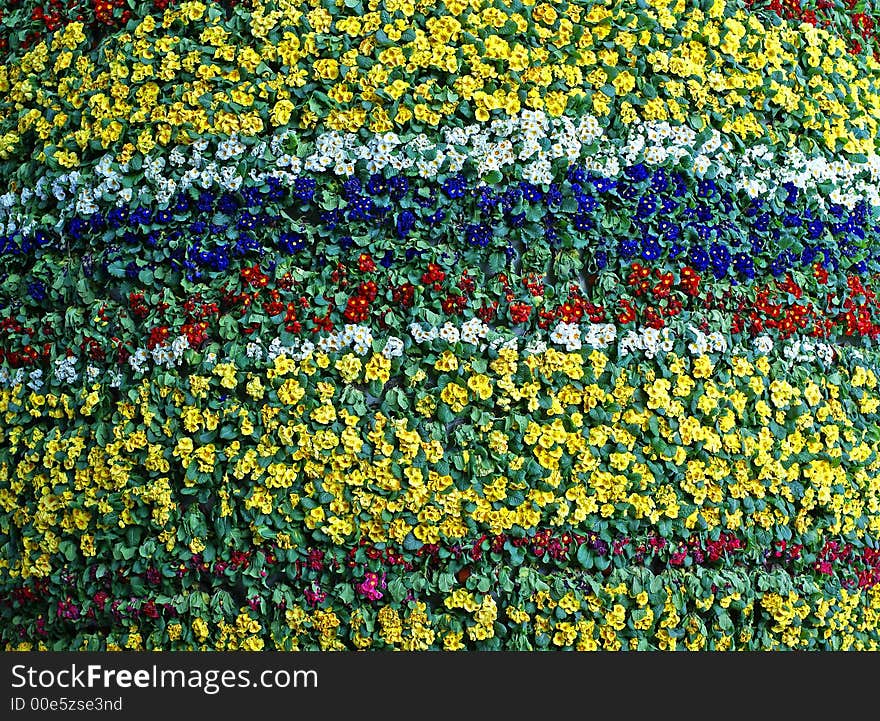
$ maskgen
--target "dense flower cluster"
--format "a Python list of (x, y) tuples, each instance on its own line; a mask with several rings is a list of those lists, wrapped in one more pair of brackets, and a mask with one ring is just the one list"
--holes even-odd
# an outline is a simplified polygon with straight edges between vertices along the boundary
[(36, 3), (19, 0), (0, 17), (6, 60), (0, 74), (0, 390), (0, 640), (7, 649), (877, 649), (880, 600), (880, 153), (880, 65), (824, 4), (811, 17), (799, 7), (724, 2), (503, 2), (499, 0), (175, 1)]

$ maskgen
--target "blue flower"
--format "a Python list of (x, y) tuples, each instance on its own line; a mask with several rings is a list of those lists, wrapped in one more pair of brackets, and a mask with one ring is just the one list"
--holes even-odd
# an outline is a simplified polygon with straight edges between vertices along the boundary
[(581, 195), (577, 197), (578, 207), (578, 211), (582, 213), (592, 213), (599, 207), (600, 203), (598, 199), (592, 196), (586, 195)]
[(592, 182), (597, 191), (604, 194), (613, 190), (618, 186), (617, 181), (603, 177), (593, 178)]
[(298, 200), (304, 203), (308, 203), (312, 201), (316, 188), (317, 184), (315, 179), (307, 177), (300, 177), (295, 180), (292, 195)]
[(676, 240), (681, 236), (681, 231), (677, 224), (665, 219), (661, 219), (657, 226), (660, 233), (670, 240)]
[(738, 274), (752, 280), (755, 276), (755, 272), (754, 263), (752, 259), (748, 254), (740, 252), (735, 254), (733, 258), (733, 267)]
[(664, 215), (670, 215), (679, 209), (680, 206), (679, 203), (671, 198), (663, 198), (662, 203), (661, 213)]
[(236, 225), (237, 230), (241, 231), (253, 229), (256, 224), (255, 217), (248, 212), (244, 212), (239, 215)]
[(413, 199), (416, 204), (421, 208), (426, 209), (430, 209), (435, 205), (436, 201), (435, 194), (432, 192), (427, 196), (420, 194), (415, 194)]
[(342, 184), (342, 190), (343, 196), (347, 199), (355, 198), (361, 194), (362, 186), (360, 180), (356, 177), (353, 176), (346, 179)]
[(463, 175), (459, 174), (446, 179), (441, 186), (444, 193), (451, 199), (461, 198), (465, 195), (466, 187), (466, 181)]
[(639, 252), (639, 242), (633, 239), (623, 239), (618, 242), (618, 253), (622, 259), (629, 260), (635, 257)]
[(713, 274), (717, 280), (723, 278), (727, 275), (731, 260), (730, 252), (726, 246), (720, 243), (714, 243), (710, 246), (709, 253), (712, 264)]
[(700, 197), (710, 197), (717, 193), (718, 191), (716, 183), (712, 180), (708, 179), (698, 181), (697, 195)]
[(647, 261), (653, 261), (660, 257), (662, 250), (656, 238), (649, 236), (642, 237), (641, 246), (641, 257)]
[(506, 190), (501, 197), (501, 207), (504, 212), (509, 214), (522, 198), (523, 194), (520, 188), (515, 186)]
[(624, 183), (620, 183), (618, 187), (619, 195), (624, 199), (630, 202), (634, 202), (639, 195), (639, 191), (637, 187), (633, 185)]
[(247, 207), (250, 208), (258, 207), (262, 206), (263, 202), (262, 194), (258, 187), (246, 187), (242, 192)]
[(823, 222), (817, 219), (813, 219), (808, 225), (808, 232), (811, 239), (816, 239), (820, 238), (823, 234), (825, 226)]
[(760, 254), (764, 249), (765, 243), (764, 239), (757, 235), (750, 233), (749, 237), (751, 248), (751, 253), (756, 256)]
[[(122, 226), (127, 221), (128, 215), (128, 208), (123, 206), (111, 209), (108, 214), (108, 223), (110, 227), (116, 229)], [(71, 225), (76, 224), (84, 225), (83, 221), (77, 218), (71, 221)]]
[(778, 254), (771, 264), (770, 269), (771, 273), (774, 277), (778, 277), (784, 274), (789, 268), (789, 255), (785, 252)]
[(575, 230), (582, 232), (590, 230), (594, 227), (594, 223), (591, 218), (583, 214), (578, 214), (572, 217), (572, 225)]
[(756, 216), (754, 224), (755, 229), (760, 232), (766, 232), (769, 228), (771, 216), (769, 212), (763, 212)]
[(248, 234), (242, 233), (239, 236), (236, 242), (235, 249), (235, 254), (238, 256), (244, 256), (251, 252), (254, 252), (262, 255), (264, 249), (261, 243)]
[(89, 226), (92, 233), (99, 233), (106, 229), (107, 224), (104, 216), (99, 212), (94, 212), (89, 219)]
[(491, 242), (493, 235), (493, 228), (483, 223), (477, 224), (468, 224), (465, 228), (465, 239), (471, 245), (479, 247), (485, 247)]
[(405, 239), (416, 223), (416, 216), (411, 210), (404, 210), (399, 215), (396, 222), (396, 233), (398, 237), (402, 239)]
[(648, 178), (649, 174), (644, 164), (640, 163), (629, 167), (624, 170), (624, 171), (628, 178), (635, 182), (640, 182)]
[(807, 244), (803, 249), (801, 253), (801, 261), (804, 266), (811, 266), (813, 263), (819, 251), (814, 247)]
[(683, 174), (679, 172), (676, 172), (673, 178), (673, 182), (675, 186), (673, 193), (674, 197), (682, 197), (686, 195), (687, 191), (687, 182)]
[(387, 192), (388, 186), (385, 178), (382, 174), (374, 173), (370, 177), (367, 183), (366, 188), (367, 193), (374, 196), (383, 194)]
[(394, 176), (389, 181), (389, 194), (392, 200), (398, 201), (405, 197), (409, 190), (409, 182), (407, 178), (403, 176)]
[(374, 216), (375, 210), (375, 205), (372, 199), (364, 196), (355, 196), (350, 199), (347, 216), (350, 221), (359, 220), (369, 220)]
[(587, 179), (587, 174), (584, 168), (577, 166), (572, 166), (567, 170), (566, 176), (569, 182), (573, 184), (583, 184)]
[(711, 262), (709, 255), (703, 247), (699, 245), (692, 245), (688, 254), (688, 258), (691, 265), (698, 271), (702, 272), (708, 269)]
[(197, 208), (200, 213), (207, 213), (213, 211), (213, 206), (215, 199), (212, 193), (205, 191), (200, 194), (197, 203)]
[(28, 293), (34, 301), (40, 302), (44, 300), (47, 296), (45, 284), (41, 281), (37, 280), (29, 283), (28, 286)]
[(152, 221), (152, 213), (147, 207), (139, 207), (131, 213), (128, 219), (128, 227), (135, 227), (138, 225), (149, 225)]
[(483, 213), (491, 213), (498, 205), (500, 201), (492, 189), (486, 187), (480, 188), (477, 204), (480, 209)]
[(531, 183), (525, 181), (521, 181), (518, 186), (523, 198), (528, 202), (535, 203), (533, 202), (538, 202), (542, 199), (543, 195), (540, 189)]
[(637, 210), (637, 217), (643, 219), (652, 215), (656, 210), (656, 202), (653, 196), (647, 195), (640, 198)]
[(704, 203), (698, 203), (696, 206), (696, 215), (699, 220), (704, 223), (710, 222), (713, 218), (713, 214), (711, 209), (709, 205)]
[(281, 184), (280, 179), (273, 177), (269, 177), (266, 181), (269, 187), (269, 189), (266, 194), (268, 199), (276, 202), (282, 200), (286, 195), (286, 189)]
[(282, 233), (279, 238), (279, 248), (290, 254), (294, 254), (304, 249), (306, 244), (306, 239), (303, 234), (295, 232), (290, 232), (288, 233)]
[(653, 174), (651, 181), (651, 186), (652, 190), (658, 193), (663, 193), (669, 188), (669, 179), (667, 173), (663, 168), (658, 168)]
[(219, 211), (227, 215), (231, 215), (239, 209), (240, 204), (236, 197), (231, 193), (227, 192), (222, 195), (217, 206)]

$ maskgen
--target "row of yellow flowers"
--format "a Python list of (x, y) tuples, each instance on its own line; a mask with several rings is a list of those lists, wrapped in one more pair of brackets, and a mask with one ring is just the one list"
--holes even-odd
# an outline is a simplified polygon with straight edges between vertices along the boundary
[[(265, 616), (243, 606), (226, 620), (213, 621), (210, 611), (189, 621), (175, 621), (152, 631), (133, 624), (106, 637), (86, 635), (81, 650), (301, 650), (459, 650), (494, 640), (497, 630), (511, 637), (510, 643), (521, 651), (545, 647), (581, 650), (794, 650), (823, 647), (833, 650), (877, 650), (876, 624), (880, 607), (880, 589), (841, 591), (829, 596), (808, 582), (797, 588), (784, 574), (758, 573), (754, 579), (742, 572), (714, 573), (703, 569), (687, 576), (678, 571), (655, 575), (643, 570), (616, 571), (604, 582), (553, 576), (549, 585), (527, 571), (520, 574), (515, 592), (500, 597), (458, 589), (446, 595), (438, 609), (417, 601), (404, 605), (380, 604), (374, 608), (337, 608), (305, 609), (299, 606)], [(46, 649), (45, 644), (25, 642), (8, 646), (7, 650)]]
[(114, 404), (100, 391), (40, 395), (21, 387), (0, 392), (3, 449), (0, 453), (0, 530), (21, 539), (21, 547), (8, 548), (0, 565), (5, 575), (48, 576), (61, 541), (72, 538), (85, 558), (129, 526), (143, 526), (171, 551), (178, 547), (200, 553), (208, 538), (182, 532), (181, 492), (216, 501), (213, 513), (249, 528), (256, 544), (267, 538), (289, 549), (292, 526), (321, 534), (340, 547), (364, 538), (374, 543), (416, 541), (431, 544), (548, 525), (562, 530), (582, 528), (601, 518), (635, 529), (672, 519), (681, 530), (743, 530), (784, 528), (857, 538), (880, 531), (880, 463), (875, 428), (879, 398), (875, 373), (858, 365), (851, 375), (797, 379), (773, 369), (767, 357), (683, 358), (671, 353), (661, 360), (619, 366), (597, 349), (586, 355), (549, 350), (529, 356), (502, 348), (493, 360), (444, 353), (407, 370), (408, 386), (388, 385), (377, 408), (366, 409), (364, 382), (381, 388), (391, 377), (391, 361), (376, 353), (365, 362), (352, 354), (333, 356), (319, 353), (301, 362), (279, 355), (268, 368), (241, 370), (228, 361), (205, 373), (146, 381)]
[(232, 17), (199, 1), (188, 1), (158, 17), (146, 16), (133, 30), (110, 37), (94, 53), (87, 50), (81, 25), (74, 23), (0, 69), (0, 116), (4, 157), (26, 142), (35, 144), (35, 156), (72, 169), (94, 149), (114, 150), (119, 160), (208, 134), (256, 136), (280, 127), (383, 131), (436, 127), (442, 118), (483, 122), (531, 108), (557, 116), (582, 106), (614, 123), (667, 119), (713, 127), (747, 140), (789, 141), (803, 136), (835, 152), (873, 153), (880, 109), (876, 61), (848, 55), (844, 42), (820, 28), (771, 23), (715, 0), (703, 9), (680, 0), (653, 0), (647, 3), (526, 2), (518, 10), (481, 0), (349, 3), (328, 9), (319, 2), (255, 1), (248, 12), (238, 7)]

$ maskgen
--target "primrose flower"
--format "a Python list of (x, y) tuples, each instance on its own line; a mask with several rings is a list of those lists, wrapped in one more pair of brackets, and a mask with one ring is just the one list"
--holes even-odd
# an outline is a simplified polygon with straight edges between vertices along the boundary
[(128, 361), (130, 366), (135, 373), (144, 374), (147, 369), (148, 356), (146, 350), (142, 348), (138, 348), (129, 358)]
[(773, 348), (773, 341), (768, 335), (760, 335), (755, 338), (753, 344), (756, 352), (767, 355)]
[(387, 340), (384, 348), (382, 354), (385, 358), (389, 359), (403, 355), (404, 345), (403, 340), (395, 336), (390, 336)]
[(447, 321), (441, 328), (438, 336), (449, 343), (457, 343), (460, 338), (460, 331), (452, 323)]

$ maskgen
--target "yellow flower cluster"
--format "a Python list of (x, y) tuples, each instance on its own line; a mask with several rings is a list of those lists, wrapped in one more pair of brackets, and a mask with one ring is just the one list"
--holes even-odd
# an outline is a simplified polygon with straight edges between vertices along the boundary
[[(510, 620), (523, 648), (560, 648), (585, 651), (654, 650), (798, 650), (821, 643), (837, 650), (878, 650), (876, 627), (880, 609), (880, 589), (841, 591), (826, 595), (813, 590), (797, 590), (779, 576), (767, 573), (762, 580), (769, 590), (761, 591), (749, 583), (745, 571), (714, 575), (709, 571), (698, 571), (695, 580), (680, 572), (668, 572), (655, 576), (643, 568), (615, 572), (603, 582), (591, 580), (585, 590), (575, 590), (562, 579), (544, 589), (515, 593), (497, 598), (491, 593), (475, 593), (457, 586), (441, 606), (432, 609), (420, 600), (397, 606), (381, 601), (375, 608), (361, 607), (353, 611), (331, 607), (317, 609), (289, 608), (282, 615), (281, 629), (268, 634), (249, 609), (227, 609), (232, 620), (211, 624), (201, 617), (193, 618), (189, 633), (178, 623), (170, 624), (164, 633), (158, 629), (145, 638), (136, 628), (104, 642), (107, 648), (214, 650), (344, 650), (354, 648), (379, 648), (408, 651), (433, 649), (454, 650), (478, 647), (495, 637), (494, 623), (500, 612)], [(464, 631), (461, 627), (461, 610), (472, 618)], [(25, 643), (8, 650), (33, 650), (33, 645)], [(716, 587), (726, 581), (728, 589)]]
[[(439, 393), (424, 382), (408, 393), (429, 398), (465, 422), (458, 431), (446, 435), (431, 418), (418, 423), (394, 405), (358, 410), (345, 388), (390, 373), (390, 361), (376, 353), (360, 365), (318, 353), (299, 363), (281, 355), (263, 372), (244, 373), (231, 363), (217, 364), (211, 376), (192, 376), (177, 389), (144, 380), (130, 398), (114, 403), (112, 424), (101, 427), (85, 422), (99, 395), (97, 388), (76, 395), (39, 395), (21, 386), (0, 391), (1, 432), (9, 455), (0, 461), (0, 531), (20, 539), (20, 553), (8, 568), (12, 576), (47, 576), (61, 543), (71, 542), (88, 557), (110, 529), (142, 526), (171, 551), (179, 542), (197, 553), (203, 541), (180, 525), (178, 494), (205, 487), (219, 492), (218, 514), (282, 535), (298, 524), (325, 534), (337, 545), (360, 539), (401, 544), (411, 536), (423, 543), (453, 542), (483, 531), (492, 534), (540, 527), (579, 528), (600, 518), (649, 524), (676, 519), (687, 530), (742, 530), (790, 527), (796, 532), (855, 536), (880, 533), (879, 443), (869, 435), (878, 401), (877, 376), (857, 366), (850, 377), (860, 394), (859, 406), (844, 403), (840, 385), (824, 376), (797, 382), (774, 377), (769, 360), (734, 357), (715, 365), (670, 354), (647, 365), (617, 368), (598, 350), (589, 357), (552, 350), (524, 356), (505, 348), (489, 363), (462, 357), (443, 374)], [(213, 398), (246, 378), (261, 394), (243, 393), (221, 405)], [(258, 544), (266, 531), (253, 533)]]
[(377, 132), (434, 126), (457, 115), (460, 122), (485, 121), (528, 108), (559, 116), (583, 101), (595, 115), (626, 123), (641, 119), (697, 122), (746, 139), (763, 138), (776, 142), (806, 136), (830, 149), (856, 153), (874, 151), (880, 107), (877, 61), (851, 57), (840, 39), (819, 28), (765, 25), (756, 17), (717, 1), (706, 11), (679, 0), (652, 0), (646, 3), (532, 3), (514, 11), (480, 0), (463, 3), (369, 1), (367, 12), (355, 15), (343, 5), (329, 11), (317, 1), (253, 0), (246, 33), (234, 34), (223, 14), (208, 12), (207, 4), (190, 0), (107, 40), (96, 53), (87, 51), (79, 22), (0, 69), (0, 156), (7, 158), (28, 142), (38, 160), (52, 159), (64, 168), (76, 168), (93, 143), (116, 152), (120, 162), (173, 143), (186, 143), (206, 134), (252, 136), (283, 126)]

